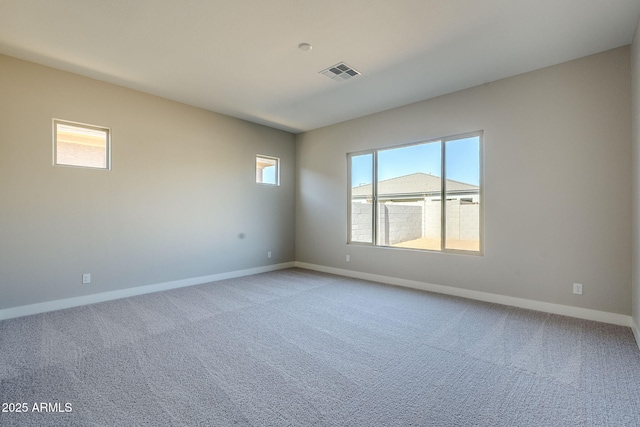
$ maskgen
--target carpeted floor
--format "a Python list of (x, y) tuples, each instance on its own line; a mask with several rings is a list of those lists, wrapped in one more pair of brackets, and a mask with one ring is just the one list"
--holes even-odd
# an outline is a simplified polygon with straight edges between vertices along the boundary
[(231, 426), (640, 426), (640, 353), (628, 328), (490, 304), (297, 269), (290, 269), (0, 322), (0, 402), (5, 410), (17, 409), (15, 403), (26, 404), (27, 413), (0, 412), (1, 426)]

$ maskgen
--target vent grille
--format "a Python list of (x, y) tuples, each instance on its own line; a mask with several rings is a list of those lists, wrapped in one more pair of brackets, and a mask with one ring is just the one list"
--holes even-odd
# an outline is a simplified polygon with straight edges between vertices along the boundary
[(343, 62), (341, 62), (319, 72), (319, 73), (328, 77), (335, 81), (344, 81), (352, 78), (361, 75), (361, 73)]

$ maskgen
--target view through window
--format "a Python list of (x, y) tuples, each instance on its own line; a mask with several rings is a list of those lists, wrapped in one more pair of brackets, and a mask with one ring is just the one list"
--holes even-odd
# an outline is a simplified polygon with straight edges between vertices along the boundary
[(392, 148), (349, 154), (349, 196), (350, 202), (349, 243), (355, 243), (439, 251), (460, 251), (481, 252), (481, 132), (467, 135), (443, 138)]
[(72, 166), (105, 169), (110, 169), (110, 129), (96, 126), (58, 120), (54, 120), (54, 165)]
[(259, 155), (256, 155), (256, 182), (264, 184), (279, 185), (279, 158)]

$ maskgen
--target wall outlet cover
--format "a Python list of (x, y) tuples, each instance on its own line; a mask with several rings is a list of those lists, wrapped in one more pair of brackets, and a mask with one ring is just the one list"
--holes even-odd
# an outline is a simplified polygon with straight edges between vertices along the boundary
[(573, 293), (578, 295), (582, 295), (583, 289), (583, 285), (579, 283), (574, 283), (573, 286)]

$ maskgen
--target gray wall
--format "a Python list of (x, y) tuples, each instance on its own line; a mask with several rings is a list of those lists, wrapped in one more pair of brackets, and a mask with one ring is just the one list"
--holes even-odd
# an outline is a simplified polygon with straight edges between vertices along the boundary
[[(257, 125), (87, 78), (0, 55), (0, 258), (0, 309), (28, 304), (251, 268), (294, 260), (294, 218), (295, 138), (292, 134)], [(52, 167), (52, 117), (110, 127), (112, 131), (112, 171)], [(255, 157), (257, 153), (281, 158), (281, 187), (255, 184)], [(81, 285), (81, 273), (92, 273), (91, 285)], [(273, 257), (267, 260), (266, 251), (272, 251)]]
[[(541, 301), (625, 314), (631, 314), (630, 288), (631, 276), (631, 95), (630, 50), (628, 46), (425, 101), (297, 135), (296, 261)], [(485, 186), (484, 257), (346, 245), (347, 203), (346, 153), (473, 131), (484, 130), (484, 180)], [(584, 284), (584, 296), (572, 295), (572, 282)], [(345, 254), (351, 254), (351, 263), (345, 263)]]
[[(440, 239), (441, 235), (441, 202), (420, 201), (413, 204), (402, 205), (392, 204), (382, 204), (378, 210), (379, 233), (384, 245), (392, 245), (424, 237)], [(480, 210), (478, 204), (463, 204), (458, 200), (447, 201), (447, 229), (446, 233), (447, 239), (456, 239), (479, 241), (479, 228)], [(355, 202), (351, 206), (351, 225), (352, 241), (363, 242), (370, 240), (372, 231), (372, 204)]]
[(633, 274), (632, 302), (633, 306), (632, 314), (636, 327), (640, 326), (640, 22), (637, 28), (632, 46), (632, 113), (633, 120), (632, 127), (633, 131), (632, 144), (633, 184), (632, 200), (633, 204), (632, 214), (633, 222), (632, 234), (633, 238), (633, 254), (632, 258)]
[(381, 239), (380, 243), (386, 245), (393, 245), (422, 237), (422, 229), (423, 215), (421, 206), (398, 205), (390, 204), (380, 204), (378, 210), (379, 238)]
[(371, 241), (373, 225), (372, 220), (373, 205), (369, 203), (351, 203), (351, 212), (352, 222), (351, 226), (352, 240), (358, 242), (362, 242)]

